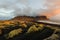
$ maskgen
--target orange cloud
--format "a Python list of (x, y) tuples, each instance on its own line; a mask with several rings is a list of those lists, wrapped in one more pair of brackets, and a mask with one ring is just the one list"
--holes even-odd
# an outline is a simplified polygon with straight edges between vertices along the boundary
[(60, 14), (60, 9), (55, 9), (53, 10), (49, 11), (51, 12), (46, 12), (42, 15), (48, 16), (46, 17), (48, 18), (52, 17), (58, 14)]

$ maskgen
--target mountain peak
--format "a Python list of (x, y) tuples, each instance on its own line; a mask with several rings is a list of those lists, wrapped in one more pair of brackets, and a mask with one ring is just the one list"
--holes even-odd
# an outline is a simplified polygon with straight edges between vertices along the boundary
[(27, 21), (31, 21), (42, 20), (48, 20), (46, 16), (38, 16), (34, 17), (28, 16), (18, 16), (12, 19), (13, 20), (20, 20)]

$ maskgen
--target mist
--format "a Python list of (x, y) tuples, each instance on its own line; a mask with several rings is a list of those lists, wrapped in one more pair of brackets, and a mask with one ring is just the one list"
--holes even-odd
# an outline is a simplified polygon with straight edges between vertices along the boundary
[(48, 8), (48, 11), (44, 12), (47, 14), (43, 14), (47, 16), (47, 18), (51, 20), (51, 21), (60, 22), (60, 0), (47, 0), (46, 4)]

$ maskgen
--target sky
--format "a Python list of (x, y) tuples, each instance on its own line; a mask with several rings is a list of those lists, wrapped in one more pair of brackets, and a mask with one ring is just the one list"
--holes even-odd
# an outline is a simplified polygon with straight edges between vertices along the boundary
[[(60, 18), (60, 0), (0, 0), (0, 20), (8, 20), (17, 16), (24, 16), (25, 15), (25, 16), (41, 16), (41, 15), (44, 15), (47, 16), (47, 18), (49, 18), (50, 20), (57, 20), (57, 21), (60, 20), (60, 19), (59, 19)], [(57, 16), (58, 15), (58, 16)], [(59, 17), (59, 18), (58, 17)], [(57, 19), (56, 18), (57, 18)]]

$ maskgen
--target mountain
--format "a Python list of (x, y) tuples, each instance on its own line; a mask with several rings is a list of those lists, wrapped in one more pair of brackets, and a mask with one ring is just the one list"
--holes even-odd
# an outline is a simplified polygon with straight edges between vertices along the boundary
[(59, 39), (58, 33), (59, 35), (60, 29), (59, 31), (57, 30), (56, 32), (56, 29), (50, 27), (54, 27), (54, 26), (42, 24), (36, 22), (32, 22), (34, 21), (37, 20), (35, 21), (40, 20), (46, 20), (48, 19), (44, 16), (42, 16), (38, 17), (40, 16), (35, 17), (23, 16), (18, 16), (10, 20), (8, 20), (0, 21), (0, 39), (3, 40), (18, 40), (16, 39), (21, 40), (38, 40), (36, 39), (41, 40), (42, 40), (51, 36), (52, 36), (53, 32), (55, 35), (55, 32), (57, 36)]

